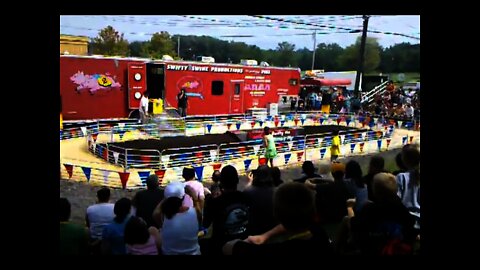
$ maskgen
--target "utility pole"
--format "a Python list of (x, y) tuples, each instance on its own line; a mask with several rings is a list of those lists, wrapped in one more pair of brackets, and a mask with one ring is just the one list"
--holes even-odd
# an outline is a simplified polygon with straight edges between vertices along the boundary
[(178, 36), (177, 49), (177, 54), (180, 59), (180, 36)]
[(313, 36), (314, 43), (313, 48), (312, 66), (312, 68), (310, 69), (314, 70), (315, 55), (316, 47), (316, 31), (315, 29)]
[(360, 48), (360, 57), (356, 78), (354, 90), (354, 95), (357, 96), (359, 92), (360, 81), (360, 77), (363, 72), (363, 68), (365, 53), (365, 49), (367, 33), (368, 25), (369, 15), (363, 15), (363, 29)]

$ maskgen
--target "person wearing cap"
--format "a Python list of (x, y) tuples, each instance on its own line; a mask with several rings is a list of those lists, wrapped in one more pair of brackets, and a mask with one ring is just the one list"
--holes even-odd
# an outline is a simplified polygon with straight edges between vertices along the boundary
[(142, 218), (146, 222), (148, 227), (153, 226), (159, 229), (159, 226), (152, 217), (153, 212), (156, 206), (162, 201), (164, 197), (163, 190), (159, 188), (159, 180), (157, 175), (153, 174), (148, 177), (146, 184), (148, 189), (138, 191), (135, 195), (132, 201), (132, 205), (136, 210), (136, 216)]
[[(200, 255), (200, 247), (198, 241), (198, 229), (201, 222), (201, 212), (196, 192), (189, 186), (184, 183), (178, 182), (171, 182), (166, 187), (164, 193), (164, 200), (158, 205), (154, 211), (153, 216), (157, 223), (162, 225), (160, 232), (162, 255)], [(187, 193), (192, 199), (195, 206), (194, 208), (183, 205), (183, 201)]]

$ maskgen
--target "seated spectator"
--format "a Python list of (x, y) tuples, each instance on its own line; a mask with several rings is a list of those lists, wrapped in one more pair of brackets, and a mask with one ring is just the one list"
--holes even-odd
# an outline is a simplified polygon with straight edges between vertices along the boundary
[(363, 176), (362, 170), (358, 162), (354, 161), (355, 160), (351, 160), (346, 164), (345, 175), (345, 180), (346, 186), (349, 192), (349, 198), (352, 198), (356, 200), (355, 211), (359, 211), (368, 200), (368, 192), (366, 184), (363, 181), (362, 174)]
[(419, 234), (420, 226), (420, 168), (419, 170), (420, 162), (420, 153), (418, 149), (413, 145), (405, 145), (402, 149), (401, 156), (402, 154), (402, 160), (407, 168), (407, 172), (399, 173), (396, 177), (398, 188), (397, 194), (400, 198), (409, 211), (411, 215), (415, 218), (415, 228)]
[(104, 254), (119, 255), (126, 255), (126, 247), (124, 239), (124, 233), (126, 224), (130, 217), (131, 207), (131, 203), (130, 199), (126, 198), (121, 198), (115, 203), (114, 207), (114, 211), (115, 217), (113, 222), (104, 227), (102, 238), (102, 251)]
[(97, 191), (97, 203), (88, 207), (86, 211), (86, 224), (89, 229), (90, 233), (90, 240), (92, 248), (95, 254), (99, 254), (100, 250), (100, 244), (104, 227), (112, 222), (114, 218), (114, 203), (109, 203), (110, 197), (110, 190), (107, 186)]
[[(236, 239), (225, 244), (223, 248), (223, 253), (227, 255), (244, 255), (267, 256), (271, 255), (280, 256), (303, 256), (308, 255), (313, 256), (324, 255), (328, 255), (332, 253), (332, 248), (329, 239), (323, 229), (313, 230), (315, 212), (314, 195), (306, 186), (299, 183), (285, 183), (279, 187), (275, 192), (274, 199), (274, 214), (280, 224), (262, 237), (264, 240), (257, 242), (262, 244), (258, 245), (254, 244), (251, 237), (245, 240)], [(277, 233), (275, 243), (263, 243), (268, 236)]]
[(71, 211), (71, 205), (67, 198), (60, 198), (60, 255), (88, 255), (88, 232), (86, 228), (80, 225), (71, 223), (69, 222)]
[[(205, 195), (205, 190), (203, 184), (199, 181), (195, 180), (195, 170), (191, 167), (184, 167), (182, 175), (183, 179), (184, 177), (185, 183), (188, 187), (189, 186), (196, 192), (196, 196), (199, 200), (200, 205), (200, 209), (204, 209)], [(194, 207), (193, 201), (190, 195), (186, 194), (184, 201), (184, 205), (188, 207)]]
[(399, 174), (407, 171), (407, 169), (403, 162), (401, 152), (400, 152), (395, 156), (395, 160), (397, 167), (400, 168), (392, 173), (395, 175), (395, 176)]
[(221, 254), (221, 248), (225, 242), (239, 238), (246, 238), (248, 235), (249, 212), (248, 205), (248, 198), (244, 193), (237, 190), (237, 186), (239, 182), (238, 173), (234, 166), (228, 165), (222, 168), (221, 173), (220, 185), (223, 193), (218, 197), (208, 201), (204, 209), (204, 214), (203, 227), (208, 228), (212, 225), (212, 235), (206, 247), (208, 254)]
[(375, 175), (372, 185), (372, 189), (376, 200), (373, 202), (369, 202), (357, 213), (353, 212), (354, 200), (347, 203), (351, 231), (354, 243), (359, 247), (361, 254), (372, 255), (407, 254), (411, 254), (415, 235), (413, 228), (414, 220), (397, 195), (397, 184), (393, 175), (388, 173), (380, 173)]
[(272, 176), (274, 186), (277, 187), (283, 183), (284, 182), (281, 178), (281, 172), (279, 168), (277, 167), (272, 167), (270, 171), (271, 176)]
[(136, 217), (131, 217), (127, 223), (125, 227), (124, 238), (125, 236), (125, 242), (127, 246), (127, 254), (132, 255), (158, 255), (161, 248), (158, 229), (152, 226), (153, 227), (148, 228), (146, 222), (142, 218)]
[(319, 177), (321, 176), (315, 173), (316, 169), (311, 161), (305, 161), (302, 166), (302, 169), (304, 176), (298, 179), (294, 179), (293, 181), (301, 183), (305, 183), (306, 180), (310, 178), (314, 178)]
[(152, 217), (153, 212), (155, 208), (163, 199), (163, 190), (159, 188), (159, 180), (157, 175), (153, 174), (148, 177), (147, 182), (147, 189), (145, 190), (138, 191), (135, 195), (132, 201), (132, 205), (136, 208), (136, 216), (142, 218), (146, 222), (148, 227), (153, 226), (159, 229), (159, 224), (156, 224)]
[[(160, 232), (161, 238), (161, 246), (162, 254), (167, 255), (201, 255), (200, 248), (198, 241), (198, 235), (201, 211), (196, 191), (192, 188), (184, 183), (178, 182), (171, 182), (165, 189), (164, 195), (165, 199), (158, 205), (154, 211), (154, 217), (158, 223), (162, 223), (162, 228)], [(194, 203), (195, 207), (189, 207), (183, 204), (186, 193), (191, 197)]]
[(372, 201), (374, 200), (372, 189), (372, 187), (373, 177), (378, 173), (382, 172), (386, 172), (384, 168), (384, 166), (385, 162), (383, 157), (379, 155), (376, 155), (370, 158), (369, 167), (367, 175), (364, 176), (363, 182), (367, 185), (368, 193), (368, 199)]
[(273, 199), (274, 189), (273, 180), (270, 174), (271, 169), (266, 165), (262, 165), (256, 170), (255, 170), (248, 175), (248, 178), (251, 183), (243, 192), (248, 199), (249, 214), (250, 214), (249, 218), (248, 229), (251, 234), (261, 234), (273, 228), (277, 223), (273, 215)]

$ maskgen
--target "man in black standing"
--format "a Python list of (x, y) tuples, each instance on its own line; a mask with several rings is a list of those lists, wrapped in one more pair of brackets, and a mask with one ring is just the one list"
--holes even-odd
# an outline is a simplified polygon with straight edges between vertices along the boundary
[(182, 88), (177, 96), (178, 104), (178, 111), (181, 117), (186, 117), (187, 100), (187, 96), (185, 90), (185, 88)]

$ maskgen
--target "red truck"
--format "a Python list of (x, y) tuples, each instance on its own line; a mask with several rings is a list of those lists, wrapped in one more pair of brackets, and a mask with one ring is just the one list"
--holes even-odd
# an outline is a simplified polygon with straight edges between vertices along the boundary
[(280, 96), (298, 94), (300, 82), (300, 69), (296, 68), (255, 66), (232, 64), (210, 63), (183, 61), (168, 61), (136, 58), (60, 55), (60, 87), (61, 107), (64, 120), (74, 120), (136, 117), (141, 96), (144, 91), (148, 90), (150, 99), (163, 99), (168, 106), (178, 107), (176, 98), (181, 88), (185, 88), (188, 98), (187, 115), (211, 115), (245, 113), (251, 108), (266, 108), (268, 103), (278, 103)]

